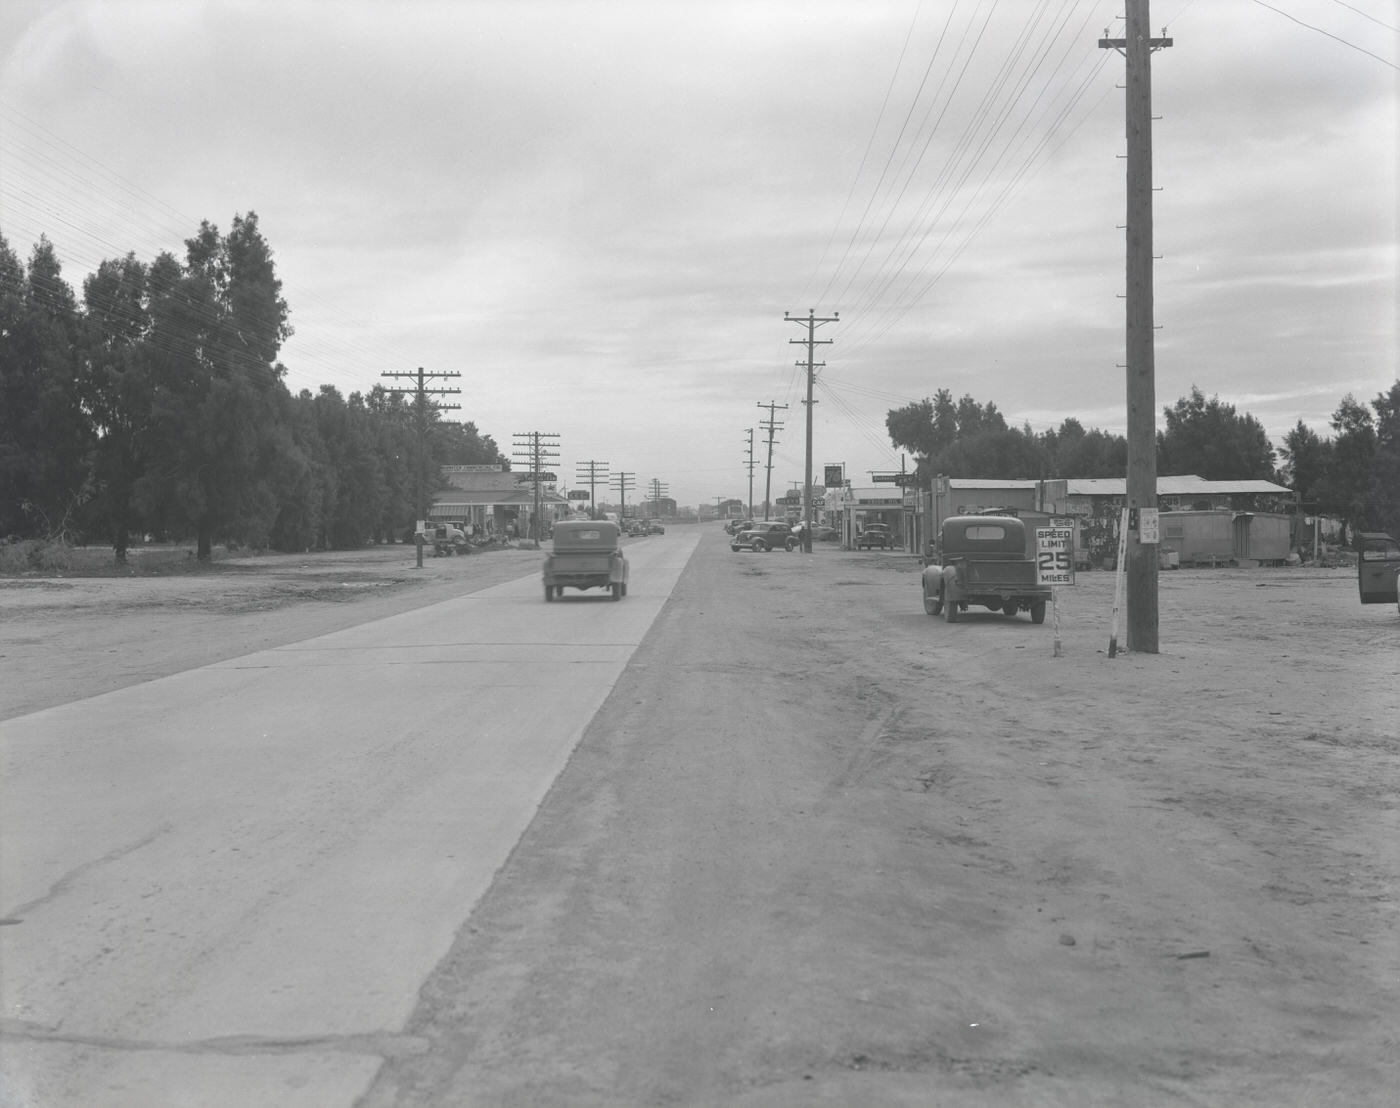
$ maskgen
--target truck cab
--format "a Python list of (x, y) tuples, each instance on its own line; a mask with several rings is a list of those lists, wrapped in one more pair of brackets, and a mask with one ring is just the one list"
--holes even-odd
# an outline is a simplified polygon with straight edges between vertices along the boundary
[(1025, 522), (1012, 516), (973, 515), (949, 517), (942, 522), (937, 543), (926, 557), (921, 579), (924, 610), (930, 615), (941, 615), (952, 624), (973, 604), (1011, 617), (1026, 610), (1035, 624), (1043, 623), (1052, 589), (1038, 583), (1035, 559), (1028, 554)]

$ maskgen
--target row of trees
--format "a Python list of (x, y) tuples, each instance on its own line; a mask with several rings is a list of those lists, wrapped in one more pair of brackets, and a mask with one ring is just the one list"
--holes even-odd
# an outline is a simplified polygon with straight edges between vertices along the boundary
[(52, 245), (41, 237), (25, 267), (0, 233), (0, 535), (111, 542), (121, 562), (133, 537), (146, 534), (197, 542), (198, 558), (209, 559), (215, 541), (282, 550), (348, 548), (393, 537), (413, 521), (423, 490), (437, 487), (441, 465), (505, 463), (496, 443), (473, 426), (443, 423), (434, 409), (379, 387), (344, 398), (332, 385), (291, 395), (277, 352), (293, 331), (270, 249), (253, 212), (235, 217), (227, 235), (206, 221), (187, 242), (183, 261), (166, 252), (147, 265), (132, 255), (105, 261), (83, 283), (81, 303), (64, 280)]
[[(1258, 420), (1213, 396), (1208, 400), (1198, 388), (1163, 410), (1164, 426), (1157, 434), (1157, 470), (1163, 475), (1192, 474), (1211, 480), (1270, 480), (1293, 488), (1306, 512), (1342, 519), (1351, 528), (1384, 530), (1400, 535), (1400, 382), (1365, 406), (1348, 393), (1330, 420), (1335, 436), (1324, 438), (1299, 421), (1276, 451)], [(1070, 417), (1057, 428), (1038, 433), (1029, 426), (1011, 428), (994, 403), (982, 404), (967, 394), (957, 401), (945, 388), (932, 397), (889, 411), (885, 425), (893, 444), (915, 455), (921, 482), (937, 475), (998, 479), (1123, 477), (1127, 467), (1127, 445), (1125, 437), (1087, 429)]]

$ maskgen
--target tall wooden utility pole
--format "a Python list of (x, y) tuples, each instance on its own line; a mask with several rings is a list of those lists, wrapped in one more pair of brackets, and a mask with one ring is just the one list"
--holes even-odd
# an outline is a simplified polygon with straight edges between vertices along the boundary
[(747, 431), (747, 451), (748, 459), (745, 464), (748, 470), (748, 491), (747, 516), (751, 518), (753, 514), (753, 496), (754, 470), (757, 464), (754, 455), (754, 428), (750, 427)]
[(429, 423), (428, 413), (461, 408), (459, 404), (430, 401), (428, 396), (453, 395), (460, 394), (460, 388), (427, 388), (427, 382), (438, 379), (460, 378), (460, 372), (451, 371), (428, 373), (420, 366), (415, 373), (403, 372), (382, 372), (381, 377), (389, 379), (406, 379), (416, 380), (416, 388), (389, 387), (385, 389), (386, 393), (397, 395), (413, 395), (417, 422), (419, 457), (417, 471), (416, 509), (420, 520), (426, 521), (428, 517), (426, 474), (428, 466), (427, 436)]
[(767, 408), (769, 412), (769, 417), (766, 421), (760, 420), (759, 425), (767, 430), (767, 454), (764, 507), (764, 520), (768, 521), (770, 514), (772, 465), (772, 456), (776, 430), (784, 424), (774, 419), (774, 412), (778, 409), (787, 410), (788, 405), (780, 405), (775, 402), (759, 402), (757, 406), (761, 408)]
[(1172, 45), (1171, 38), (1151, 38), (1149, 23), (1149, 0), (1126, 0), (1125, 38), (1099, 40), (1100, 48), (1117, 49), (1126, 57), (1126, 137), (1127, 141), (1126, 254), (1127, 500), (1129, 522), (1125, 557), (1126, 597), (1126, 646), (1131, 651), (1158, 653), (1158, 568), (1155, 375), (1154, 358), (1151, 53)]
[(804, 339), (789, 340), (791, 344), (806, 344), (807, 356), (805, 362), (799, 361), (794, 364), (806, 367), (806, 430), (804, 492), (803, 496), (804, 514), (803, 549), (809, 554), (812, 549), (812, 494), (814, 379), (815, 369), (826, 364), (814, 362), (814, 346), (820, 344), (829, 344), (834, 340), (815, 340), (815, 330), (818, 325), (839, 321), (839, 312), (830, 317), (816, 317), (813, 309), (809, 309), (808, 318), (792, 317), (785, 312), (785, 319), (806, 326), (808, 336)]
[(620, 524), (625, 528), (626, 514), (626, 493), (635, 487), (635, 472), (621, 471), (611, 475), (610, 480), (614, 488), (618, 490), (620, 496), (619, 519)]
[(596, 487), (601, 481), (605, 486), (608, 480), (610, 463), (593, 460), (583, 462), (576, 462), (576, 480), (588, 483), (590, 491), (590, 518), (596, 520), (601, 517), (596, 494)]
[[(546, 472), (548, 466), (558, 457), (559, 434), (533, 431), (514, 434), (513, 439), (513, 456), (522, 460), (529, 466), (529, 480), (533, 487), (533, 512), (528, 533), (530, 539), (538, 543), (543, 538), (542, 525), (542, 485), (557, 482), (557, 475)], [(517, 485), (521, 475), (517, 474)]]

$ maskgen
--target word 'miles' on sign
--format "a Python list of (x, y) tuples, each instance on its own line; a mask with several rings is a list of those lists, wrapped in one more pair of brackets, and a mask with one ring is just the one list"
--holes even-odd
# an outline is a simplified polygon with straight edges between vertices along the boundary
[(1074, 585), (1074, 571), (1073, 550), (1074, 532), (1072, 528), (1052, 528), (1036, 529), (1036, 556), (1037, 582), (1042, 585)]

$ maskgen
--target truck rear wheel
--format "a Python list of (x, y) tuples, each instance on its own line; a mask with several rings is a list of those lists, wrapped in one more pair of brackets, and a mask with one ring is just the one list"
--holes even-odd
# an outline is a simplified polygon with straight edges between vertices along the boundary
[(1046, 613), (1046, 603), (1043, 601), (1033, 601), (1030, 607), (1030, 613), (1033, 624), (1043, 624)]
[(620, 600), (622, 593), (622, 587), (620, 583), (612, 583), (610, 587), (611, 591), (611, 598), (614, 602)]
[(958, 622), (959, 616), (958, 606), (956, 602), (950, 600), (940, 592), (940, 600), (942, 604), (942, 613), (946, 622), (950, 624)]
[(544, 596), (546, 602), (552, 602), (555, 597), (555, 590), (553, 586), (546, 584), (544, 587)]
[(926, 614), (933, 616), (937, 616), (941, 614), (943, 605), (941, 593), (935, 597), (930, 597), (925, 591), (923, 594), (923, 604)]

